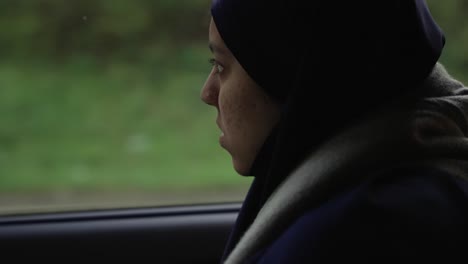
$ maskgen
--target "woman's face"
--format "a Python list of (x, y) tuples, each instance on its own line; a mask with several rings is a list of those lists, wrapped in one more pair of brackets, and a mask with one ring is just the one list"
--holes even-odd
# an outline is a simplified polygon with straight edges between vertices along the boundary
[(278, 121), (280, 116), (279, 105), (274, 102), (249, 76), (226, 46), (223, 41), (216, 27), (215, 23), (211, 19), (209, 30), (209, 46), (213, 56), (212, 62), (213, 67), (201, 92), (201, 99), (206, 103), (216, 108), (218, 113), (216, 122), (221, 131), (220, 141), (220, 145), (230, 153), (234, 168), (240, 175), (248, 175), (253, 162), (257, 154), (273, 127)]

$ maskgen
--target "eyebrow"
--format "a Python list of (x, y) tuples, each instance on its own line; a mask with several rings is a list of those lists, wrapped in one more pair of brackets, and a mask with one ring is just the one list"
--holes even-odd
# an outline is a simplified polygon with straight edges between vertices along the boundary
[(222, 48), (211, 42), (210, 42), (208, 46), (212, 53), (225, 54), (226, 54), (226, 53), (225, 49)]

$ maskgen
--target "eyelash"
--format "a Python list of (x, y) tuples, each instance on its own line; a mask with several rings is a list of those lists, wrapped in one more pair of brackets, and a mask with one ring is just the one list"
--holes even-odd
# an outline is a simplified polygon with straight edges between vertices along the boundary
[(219, 74), (223, 72), (224, 71), (224, 67), (220, 64), (219, 63), (219, 62), (215, 60), (217, 59), (212, 58), (208, 60), (210, 61), (209, 62), (214, 68), (215, 66), (217, 74)]

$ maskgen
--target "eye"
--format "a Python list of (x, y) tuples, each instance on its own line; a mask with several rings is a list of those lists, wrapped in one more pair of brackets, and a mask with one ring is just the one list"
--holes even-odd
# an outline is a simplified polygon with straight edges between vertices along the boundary
[(223, 72), (224, 70), (224, 66), (222, 66), (219, 62), (212, 58), (212, 59), (209, 60), (209, 62), (212, 66), (216, 68), (216, 72), (219, 74)]

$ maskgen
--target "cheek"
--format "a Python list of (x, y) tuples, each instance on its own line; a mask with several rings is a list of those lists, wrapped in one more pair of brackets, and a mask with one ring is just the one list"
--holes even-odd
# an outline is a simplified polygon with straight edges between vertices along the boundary
[(243, 99), (242, 95), (235, 91), (235, 89), (227, 89), (220, 92), (219, 102), (219, 106), (222, 119), (225, 128), (227, 133), (233, 130), (240, 130), (246, 120), (248, 110), (246, 110), (245, 102)]
[(240, 143), (247, 148), (251, 140), (255, 141), (256, 134), (258, 134), (259, 127), (261, 127), (265, 116), (262, 110), (261, 103), (255, 91), (256, 87), (252, 86), (252, 84), (243, 82), (236, 82), (222, 88), (226, 88), (220, 92), (219, 103), (221, 116), (226, 135), (234, 141), (241, 140), (241, 142), (235, 142)]

